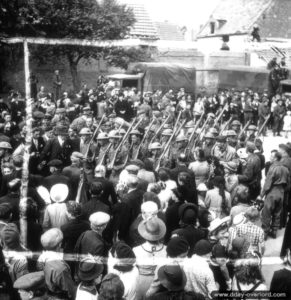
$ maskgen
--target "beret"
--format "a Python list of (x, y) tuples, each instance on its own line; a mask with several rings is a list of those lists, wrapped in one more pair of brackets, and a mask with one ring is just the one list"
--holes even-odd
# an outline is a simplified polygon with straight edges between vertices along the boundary
[(52, 228), (45, 232), (41, 237), (41, 243), (44, 249), (52, 249), (56, 247), (63, 239), (63, 234), (61, 230), (57, 228)]
[(110, 219), (110, 215), (106, 213), (102, 212), (97, 212), (92, 214), (91, 214), (89, 218), (90, 223), (94, 226), (101, 226), (108, 223)]
[(29, 273), (20, 277), (15, 281), (13, 286), (15, 289), (31, 291), (36, 290), (45, 286), (45, 281), (44, 272), (42, 271), (37, 272)]

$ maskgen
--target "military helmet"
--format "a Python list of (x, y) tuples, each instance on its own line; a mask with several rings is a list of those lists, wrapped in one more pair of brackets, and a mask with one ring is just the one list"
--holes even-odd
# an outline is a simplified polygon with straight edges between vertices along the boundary
[(155, 143), (151, 143), (148, 148), (150, 150), (155, 150), (162, 149), (162, 147), (160, 143), (158, 142), (153, 142)]

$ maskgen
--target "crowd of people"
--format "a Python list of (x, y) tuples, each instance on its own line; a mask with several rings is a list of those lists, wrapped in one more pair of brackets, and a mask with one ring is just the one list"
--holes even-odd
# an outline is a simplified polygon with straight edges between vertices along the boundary
[[(268, 299), (267, 291), (277, 292), (277, 299), (291, 299), (291, 233), (290, 211), (291, 143), (282, 144), (271, 152), (271, 157), (265, 157), (261, 138), (271, 128), (274, 135), (281, 135), (283, 128), (287, 136), (291, 129), (291, 100), (285, 95), (276, 94), (271, 100), (267, 92), (261, 94), (251, 90), (225, 90), (210, 96), (204, 91), (195, 97), (186, 93), (184, 89), (141, 93), (135, 88), (117, 89), (103, 77), (98, 78), (96, 89), (89, 89), (85, 84), (75, 96), (63, 91), (60, 73), (55, 71), (54, 90), (49, 91), (42, 85), (38, 91), (36, 75), (31, 76), (31, 92), (33, 99), (33, 112), (32, 131), (25, 121), (25, 103), (14, 90), (5, 101), (0, 99), (0, 156), (1, 160), (0, 219), (0, 299), (14, 299), (138, 300), (145, 299), (222, 299), (221, 293), (226, 293), (224, 299), (232, 299), (231, 292), (258, 293), (253, 299)], [(261, 269), (266, 239), (275, 239), (280, 228), (286, 228), (281, 253), (285, 266), (274, 273), (270, 288), (266, 285)], [(26, 136), (32, 134), (29, 151), (27, 199), (21, 199), (21, 182), (27, 141)]]

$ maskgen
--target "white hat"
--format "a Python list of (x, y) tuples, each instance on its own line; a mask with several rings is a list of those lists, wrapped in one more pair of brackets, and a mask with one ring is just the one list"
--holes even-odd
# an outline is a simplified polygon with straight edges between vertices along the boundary
[(110, 219), (110, 215), (106, 213), (102, 212), (97, 212), (92, 214), (91, 214), (89, 218), (90, 223), (95, 227), (96, 225), (96, 227), (104, 225), (108, 223)]
[(50, 193), (50, 197), (53, 202), (59, 203), (65, 201), (69, 193), (69, 190), (67, 185), (65, 184), (56, 184), (51, 188)]
[(232, 222), (234, 226), (235, 226), (245, 223), (247, 219), (246, 218), (244, 215), (244, 213), (239, 213), (238, 215), (234, 216), (233, 221), (234, 222)]
[(225, 224), (229, 223), (230, 220), (230, 216), (228, 216), (226, 217), (221, 219), (217, 218), (215, 219), (211, 222), (209, 228), (208, 226), (209, 233), (213, 232), (214, 231), (220, 227), (224, 224)]
[(45, 232), (41, 237), (41, 243), (44, 249), (51, 249), (57, 246), (63, 239), (63, 234), (61, 230), (57, 228), (52, 228)]
[(142, 202), (141, 209), (142, 213), (157, 213), (158, 211), (158, 206), (155, 202), (151, 201), (147, 201), (143, 203)]

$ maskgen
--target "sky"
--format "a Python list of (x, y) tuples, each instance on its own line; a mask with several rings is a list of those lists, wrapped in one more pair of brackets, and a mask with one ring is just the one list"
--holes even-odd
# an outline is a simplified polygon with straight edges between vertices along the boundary
[(181, 26), (185, 25), (191, 28), (199, 27), (200, 24), (204, 24), (218, 3), (219, 0), (138, 0), (145, 4), (151, 15), (154, 20), (159, 21), (164, 21), (166, 20)]

